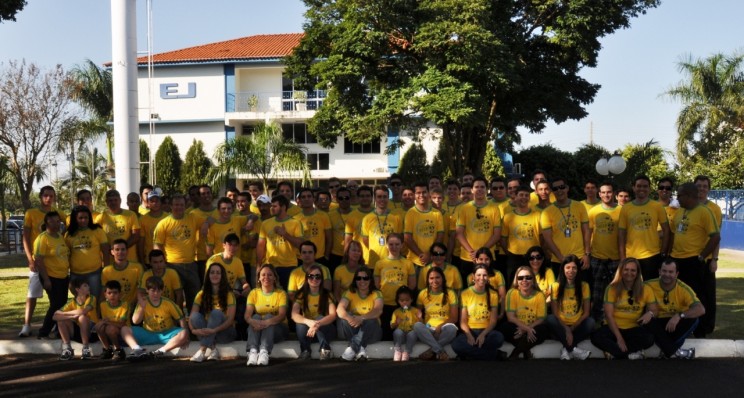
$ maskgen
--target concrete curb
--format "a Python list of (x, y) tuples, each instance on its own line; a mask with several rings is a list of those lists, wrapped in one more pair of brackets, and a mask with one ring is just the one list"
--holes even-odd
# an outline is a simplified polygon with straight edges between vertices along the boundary
[[(744, 358), (744, 340), (687, 339), (684, 348), (696, 348), (696, 358)], [(31, 338), (14, 340), (0, 340), (0, 356), (19, 354), (43, 354), (54, 355), (59, 354), (61, 347), (61, 340), (38, 340)], [(561, 345), (556, 341), (549, 340), (531, 349), (535, 359), (558, 359), (560, 355)], [(391, 360), (393, 355), (393, 342), (385, 341), (368, 345), (366, 350), (370, 359), (384, 359)], [(300, 354), (298, 341), (286, 341), (275, 345), (271, 357), (294, 359)], [(231, 358), (246, 357), (245, 342), (240, 341), (218, 346), (223, 358)], [(190, 358), (199, 347), (198, 342), (192, 342), (188, 348), (174, 350), (169, 354), (182, 358)], [(604, 359), (603, 352), (595, 347), (588, 340), (580, 343), (579, 347), (592, 351), (591, 359)], [(335, 341), (331, 344), (334, 358), (339, 358), (349, 343), (343, 341)], [(425, 344), (417, 343), (410, 357), (415, 358), (429, 348)], [(657, 358), (660, 350), (654, 346), (645, 352), (647, 358)], [(83, 345), (73, 342), (72, 345), (78, 358)], [(100, 354), (101, 349), (100, 342), (92, 344), (94, 355)], [(456, 358), (455, 353), (448, 344), (445, 348), (450, 358)], [(318, 358), (318, 345), (313, 343), (312, 354), (314, 359)], [(512, 344), (504, 343), (502, 350), (508, 353), (513, 349)], [(155, 350), (160, 346), (147, 346), (147, 350)]]

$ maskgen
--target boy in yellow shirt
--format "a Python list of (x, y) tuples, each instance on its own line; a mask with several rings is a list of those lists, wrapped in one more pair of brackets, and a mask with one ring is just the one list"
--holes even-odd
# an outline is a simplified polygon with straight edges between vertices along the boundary
[(75, 291), (75, 297), (71, 298), (65, 306), (55, 312), (53, 318), (57, 323), (58, 329), (62, 343), (62, 349), (59, 360), (71, 360), (74, 356), (74, 352), (71, 346), (71, 338), (78, 329), (83, 346), (81, 359), (92, 359), (92, 351), (89, 345), (90, 332), (94, 324), (97, 320), (96, 307), (96, 298), (90, 295), (90, 287), (86, 281), (80, 279), (76, 279), (71, 282), (70, 286), (71, 290)]
[(129, 321), (129, 306), (120, 300), (121, 288), (121, 284), (116, 280), (109, 280), (104, 287), (104, 295), (105, 299), (100, 305), (100, 321), (96, 323), (95, 328), (98, 337), (102, 344), (103, 348), (100, 359), (112, 359), (117, 361), (125, 358), (124, 350), (119, 343), (120, 339), (128, 335), (131, 337), (131, 329), (128, 325)]

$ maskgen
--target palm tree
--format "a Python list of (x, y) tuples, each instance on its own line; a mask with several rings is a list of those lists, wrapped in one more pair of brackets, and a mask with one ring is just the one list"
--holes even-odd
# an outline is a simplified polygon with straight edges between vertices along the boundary
[(98, 207), (99, 200), (105, 196), (106, 191), (113, 188), (113, 184), (111, 180), (111, 176), (106, 165), (106, 161), (104, 157), (100, 155), (97, 148), (93, 147), (83, 146), (77, 155), (75, 167), (73, 168), (75, 177), (71, 176), (62, 183), (66, 186), (73, 185), (81, 189), (83, 188), (88, 189), (92, 192), (94, 209)]
[(70, 118), (63, 123), (62, 132), (58, 144), (57, 151), (65, 155), (71, 166), (69, 182), (68, 186), (70, 190), (70, 200), (74, 203), (77, 184), (76, 167), (71, 167), (77, 164), (76, 159), (76, 153), (83, 150), (86, 144), (100, 134), (96, 121), (82, 121), (76, 118)]
[(306, 150), (304, 146), (288, 141), (283, 137), (282, 130), (276, 123), (261, 123), (256, 126), (252, 134), (229, 140), (219, 145), (214, 152), (218, 164), (211, 174), (212, 186), (218, 186), (232, 176), (239, 175), (247, 175), (260, 178), (266, 191), (268, 187), (268, 180), (274, 178), (280, 172), (302, 171), (304, 181), (309, 181), (309, 169), (305, 154)]
[(111, 123), (113, 119), (113, 85), (111, 72), (97, 65), (87, 58), (84, 66), (77, 65), (72, 69), (71, 74), (75, 83), (73, 87), (73, 98), (91, 114), (92, 118), (88, 121), (89, 127), (100, 134), (106, 134), (107, 152), (107, 168), (113, 171), (113, 129)]
[(741, 138), (744, 125), (744, 72), (741, 68), (744, 64), (744, 55), (727, 56), (719, 53), (704, 59), (693, 59), (689, 57), (679, 62), (678, 68), (687, 78), (666, 92), (667, 96), (682, 102), (683, 106), (677, 119), (678, 136), (676, 146), (678, 159), (683, 166), (702, 160), (715, 162), (720, 160), (721, 150), (729, 143)]

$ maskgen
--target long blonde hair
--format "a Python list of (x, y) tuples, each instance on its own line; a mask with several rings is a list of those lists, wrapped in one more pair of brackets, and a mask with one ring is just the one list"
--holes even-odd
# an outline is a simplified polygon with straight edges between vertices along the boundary
[(615, 289), (616, 295), (616, 301), (619, 301), (622, 293), (625, 288), (622, 278), (622, 272), (626, 266), (632, 263), (636, 265), (637, 273), (631, 289), (633, 293), (632, 296), (639, 299), (642, 295), (643, 289), (643, 280), (640, 263), (636, 258), (628, 257), (619, 264), (614, 277), (609, 286), (611, 286)]

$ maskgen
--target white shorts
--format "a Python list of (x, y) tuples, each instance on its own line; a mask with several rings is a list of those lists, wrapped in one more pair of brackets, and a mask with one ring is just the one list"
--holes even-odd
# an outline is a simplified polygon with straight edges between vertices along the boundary
[(28, 289), (27, 298), (34, 298), (38, 299), (43, 297), (43, 286), (40, 279), (39, 273), (35, 272), (29, 271), (29, 284)]

